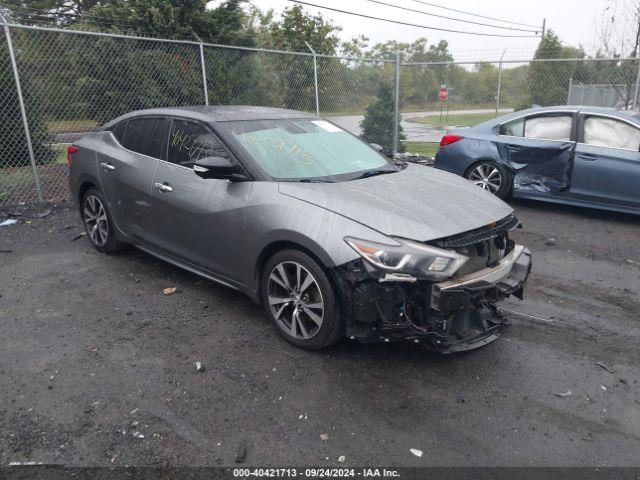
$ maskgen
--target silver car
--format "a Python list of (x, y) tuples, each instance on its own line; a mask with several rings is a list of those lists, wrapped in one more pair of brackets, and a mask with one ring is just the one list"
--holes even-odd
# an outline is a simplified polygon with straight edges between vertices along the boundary
[(531, 252), (508, 237), (511, 230), (520, 224), (509, 205), (458, 176), (423, 166), (392, 162), (354, 136), (326, 120), (303, 112), (261, 107), (220, 106), (172, 108), (138, 111), (121, 116), (69, 147), (70, 185), (92, 245), (101, 252), (111, 253), (131, 245), (189, 271), (241, 291), (262, 304), (281, 336), (296, 346), (312, 349), (326, 347), (344, 336), (363, 341), (407, 340), (424, 343), (442, 353), (481, 347), (499, 336), (504, 321), (494, 304), (511, 295), (521, 298), (531, 267)]

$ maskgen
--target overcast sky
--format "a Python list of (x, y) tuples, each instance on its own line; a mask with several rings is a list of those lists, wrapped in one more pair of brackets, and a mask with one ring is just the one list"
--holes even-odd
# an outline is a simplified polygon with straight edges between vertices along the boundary
[[(424, 0), (430, 3), (497, 18), (534, 25), (542, 25), (543, 18), (547, 18), (547, 27), (553, 29), (567, 45), (583, 44), (589, 52), (597, 43), (597, 31), (598, 19), (601, 15), (605, 0), (484, 0), (480, 2), (467, 0)], [(502, 50), (506, 48), (508, 57), (515, 58), (534, 51), (539, 40), (535, 38), (508, 38), (484, 37), (443, 32), (393, 24), (305, 6), (305, 10), (315, 13), (321, 12), (323, 16), (332, 20), (343, 29), (340, 36), (344, 41), (362, 33), (371, 39), (371, 44), (391, 40), (409, 42), (422, 36), (427, 37), (430, 44), (442, 39), (447, 40), (457, 59), (476, 59), (483, 56), (499, 57)], [(365, 0), (304, 0), (312, 3), (389, 19), (444, 28), (510, 34), (528, 34), (530, 33), (495, 29), (438, 18), (388, 7)], [(485, 23), (508, 25), (490, 20), (472, 17), (419, 3), (413, 0), (379, 0), (384, 2), (418, 10)], [(265, 10), (271, 8), (278, 12), (293, 4), (286, 0), (254, 0), (254, 4)], [(529, 28), (515, 25), (510, 25), (519, 28)]]

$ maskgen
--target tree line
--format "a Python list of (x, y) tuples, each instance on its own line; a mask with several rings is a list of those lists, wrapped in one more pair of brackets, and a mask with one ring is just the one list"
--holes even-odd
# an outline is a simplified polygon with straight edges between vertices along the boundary
[[(402, 66), (400, 80), (401, 106), (406, 110), (439, 108), (438, 90), (441, 84), (448, 87), (450, 108), (479, 107), (492, 108), (497, 98), (498, 63), (454, 64), (446, 40), (430, 43), (424, 37), (410, 43), (391, 41), (372, 45), (362, 36), (340, 43), (340, 28), (319, 14), (311, 14), (297, 4), (277, 16), (272, 10), (264, 11), (243, 0), (229, 0), (209, 10), (206, 0), (6, 0), (5, 13), (16, 22), (46, 24), (71, 30), (105, 30), (119, 34), (191, 40), (217, 44), (305, 52), (309, 44), (319, 55), (348, 57), (353, 60), (318, 57), (318, 86), (321, 114), (366, 113), (362, 134), (366, 140), (381, 144), (387, 152), (392, 149), (394, 62), (397, 51), (403, 63), (418, 64)], [(205, 103), (199, 49), (191, 44), (172, 43), (13, 29), (22, 81), (38, 158), (42, 161), (53, 158), (47, 145), (51, 139), (50, 130), (59, 131), (65, 121), (79, 126), (100, 124), (132, 109)], [(312, 57), (208, 47), (204, 51), (209, 99), (211, 104), (258, 104), (315, 112), (315, 89)], [(618, 61), (596, 62), (574, 61), (570, 62), (544, 62), (505, 67), (502, 74), (501, 104), (513, 108), (566, 103), (569, 79), (585, 83), (628, 83), (638, 67)], [(7, 108), (7, 120), (0, 127), (0, 165), (29, 161), (23, 141), (14, 140), (22, 128), (17, 104)], [(587, 58), (583, 50), (565, 46), (551, 30), (541, 40), (534, 58)], [(0, 64), (8, 63), (0, 83), (0, 98), (16, 99), (4, 40), (0, 45)]]

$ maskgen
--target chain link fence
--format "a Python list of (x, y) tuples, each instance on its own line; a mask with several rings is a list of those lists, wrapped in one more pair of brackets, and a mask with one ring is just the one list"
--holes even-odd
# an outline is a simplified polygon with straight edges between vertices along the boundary
[[(639, 66), (637, 59), (504, 60), (452, 62), (402, 63), (397, 59), (373, 60), (204, 44), (192, 41), (156, 39), (0, 23), (0, 107), (3, 113), (0, 128), (0, 206), (42, 201), (55, 202), (68, 201), (66, 146), (116, 116), (136, 109), (203, 104), (236, 104), (269, 106), (316, 112), (371, 143), (378, 143), (388, 152), (408, 150), (431, 156), (443, 132), (450, 127), (473, 125), (507, 111), (539, 105), (592, 105), (631, 109), (637, 105)], [(402, 117), (401, 131), (394, 132), (394, 119)], [(587, 87), (598, 93), (585, 94)], [(444, 88), (447, 99), (440, 99)]]

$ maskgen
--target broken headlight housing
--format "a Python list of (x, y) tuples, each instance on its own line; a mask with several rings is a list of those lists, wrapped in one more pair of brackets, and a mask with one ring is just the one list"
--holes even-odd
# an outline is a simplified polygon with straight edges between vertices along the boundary
[(352, 248), (366, 261), (378, 269), (388, 273), (399, 273), (432, 280), (443, 280), (451, 277), (467, 262), (468, 257), (451, 250), (447, 250), (404, 239), (391, 239), (397, 243), (391, 245), (350, 237), (344, 237), (345, 242)]

